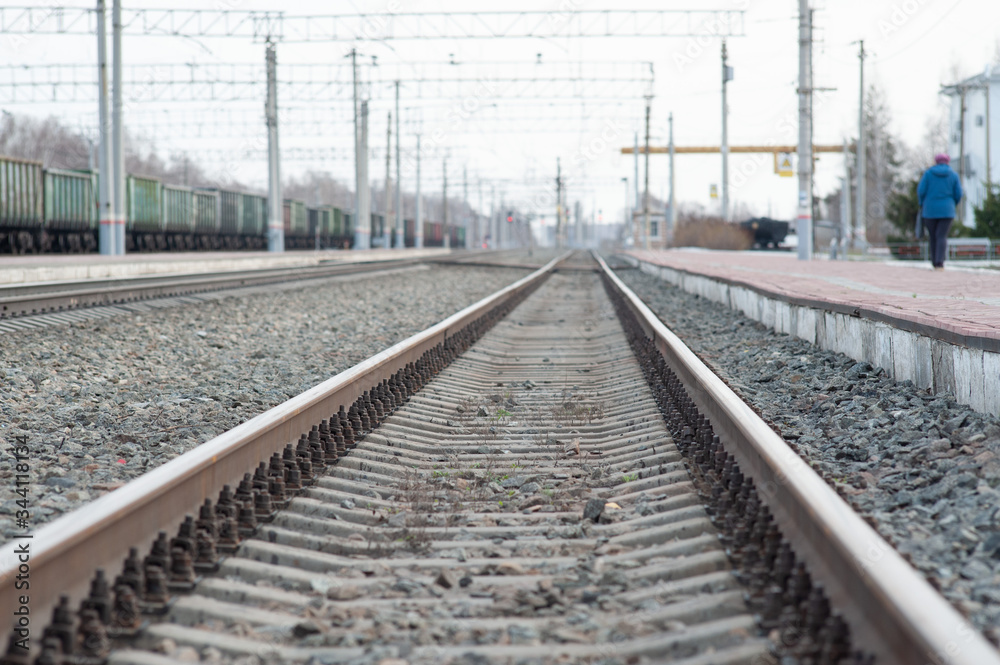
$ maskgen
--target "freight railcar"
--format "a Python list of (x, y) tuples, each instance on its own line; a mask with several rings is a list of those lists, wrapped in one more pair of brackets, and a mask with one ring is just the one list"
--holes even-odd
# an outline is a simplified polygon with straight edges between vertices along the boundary
[(162, 251), (168, 249), (168, 242), (164, 226), (164, 207), (163, 186), (158, 179), (133, 175), (128, 175), (126, 179), (125, 200), (126, 216), (126, 247), (128, 251)]
[(304, 202), (290, 199), (284, 199), (283, 218), (285, 242), (286, 249), (307, 249), (314, 247), (314, 239), (310, 233), (307, 210)]
[[(125, 178), (124, 205), (126, 251), (142, 251), (242, 249), (262, 249), (267, 247), (269, 208), (266, 196), (211, 187), (190, 187), (164, 183), (158, 178), (129, 173)], [(97, 250), (100, 229), (99, 176), (94, 171), (46, 169), (38, 162), (0, 156), (0, 253), (88, 252)], [(282, 224), (287, 249), (308, 249), (318, 245), (323, 248), (351, 248), (354, 238), (356, 221), (353, 212), (326, 204), (307, 208), (304, 202), (288, 199), (283, 202)], [(424, 245), (432, 247), (444, 245), (445, 231), (440, 222), (423, 222)], [(372, 213), (368, 222), (374, 247), (384, 242), (387, 221), (384, 215)], [(415, 242), (413, 220), (405, 220), (404, 245), (411, 248)], [(452, 246), (462, 246), (464, 229), (448, 228)]]
[(43, 189), (44, 199), (44, 217), (49, 246), (44, 249), (62, 252), (89, 252), (97, 249), (98, 208), (97, 176), (95, 172), (83, 171), (46, 169), (44, 173)]
[(348, 249), (353, 245), (353, 218), (350, 213), (340, 208), (334, 208), (333, 227), (333, 231), (328, 246), (333, 248)]
[(247, 249), (262, 249), (267, 247), (267, 240), (268, 201), (266, 197), (253, 194), (241, 194), (243, 202), (243, 225), (239, 236)]
[(44, 230), (43, 168), (41, 163), (32, 161), (9, 158), (1, 158), (0, 163), (0, 251), (15, 253), (45, 251), (46, 237)]

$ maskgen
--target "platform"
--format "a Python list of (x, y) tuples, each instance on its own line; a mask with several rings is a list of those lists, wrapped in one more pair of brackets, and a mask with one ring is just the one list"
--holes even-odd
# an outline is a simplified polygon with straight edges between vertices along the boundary
[(958, 400), (980, 410), (1000, 415), (1000, 270), (947, 265), (944, 271), (933, 271), (929, 265), (886, 261), (798, 261), (797, 257), (775, 252), (736, 252), (682, 249), (654, 251), (633, 250), (626, 254), (644, 271), (661, 277), (685, 290), (724, 304), (772, 328), (882, 368), (898, 380), (911, 380), (919, 387), (954, 392)]
[(121, 256), (108, 256), (97, 254), (13, 256), (0, 256), (0, 285), (39, 282), (64, 281), (160, 274), (190, 274), (317, 265), (324, 262), (353, 263), (390, 260), (401, 258), (424, 258), (447, 255), (451, 250), (436, 248), (411, 249), (398, 250), (302, 250), (279, 253), (261, 252), (196, 252), (174, 253), (134, 253)]

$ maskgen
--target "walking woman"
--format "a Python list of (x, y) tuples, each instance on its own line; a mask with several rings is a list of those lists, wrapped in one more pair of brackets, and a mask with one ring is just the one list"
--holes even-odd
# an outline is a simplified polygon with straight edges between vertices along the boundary
[(928, 232), (928, 240), (931, 262), (935, 269), (942, 270), (947, 252), (947, 239), (950, 226), (955, 216), (956, 206), (962, 199), (963, 193), (958, 176), (949, 166), (950, 158), (947, 154), (939, 154), (935, 156), (936, 164), (925, 171), (918, 186), (917, 192), (924, 225)]

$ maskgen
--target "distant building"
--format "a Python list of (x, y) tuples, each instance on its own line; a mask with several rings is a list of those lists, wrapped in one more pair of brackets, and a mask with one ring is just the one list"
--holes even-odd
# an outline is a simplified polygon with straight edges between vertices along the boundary
[(1000, 179), (1000, 104), (1000, 71), (991, 71), (988, 67), (987, 72), (943, 88), (945, 93), (950, 97), (951, 103), (948, 130), (948, 149), (952, 167), (962, 178), (962, 186), (966, 195), (963, 209), (957, 213), (966, 227), (974, 227), (974, 207), (978, 206), (985, 197), (987, 179), (995, 185)]
[[(650, 232), (649, 236), (651, 248), (660, 248), (669, 247), (672, 239), (672, 229), (667, 228), (667, 216), (664, 210), (650, 210), (649, 217)], [(632, 236), (635, 247), (642, 249), (645, 245), (645, 213), (641, 210), (634, 210), (632, 216)]]

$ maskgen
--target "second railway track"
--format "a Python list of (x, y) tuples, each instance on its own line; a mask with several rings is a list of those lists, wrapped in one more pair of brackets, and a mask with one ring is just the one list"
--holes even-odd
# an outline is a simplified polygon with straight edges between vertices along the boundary
[[(996, 663), (998, 655), (892, 551), (799, 459), (779, 449), (780, 441), (651, 316), (606, 268), (590, 270), (578, 260), (573, 269), (548, 276), (551, 265), (491, 298), (206, 445), (99, 502), (71, 529), (61, 520), (36, 537), (39, 585), (48, 595), (45, 617), (58, 591), (73, 591), (45, 643), (53, 663), (67, 647), (100, 658), (114, 636), (109, 662), (158, 664), (255, 657), (261, 662), (430, 663), (768, 663), (785, 656), (801, 663)], [(106, 567), (77, 620), (76, 609), (96, 566)], [(104, 591), (130, 544), (138, 548), (112, 590)], [(0, 594), (7, 593), (17, 565), (5, 559)], [(150, 552), (157, 529), (174, 529), (191, 512), (176, 539), (163, 535)], [(149, 612), (143, 627), (128, 611), (140, 606)], [(214, 546), (233, 552), (219, 561)]]
[[(41, 282), (0, 286), (0, 321), (10, 325), (17, 319), (31, 316), (50, 315), (83, 308), (123, 304), (148, 300), (154, 298), (174, 297), (233, 289), (410, 267), (426, 262), (418, 257), (378, 261), (343, 263), (326, 262), (317, 265), (235, 270), (211, 273), (139, 275), (135, 276), (67, 281)], [(435, 262), (450, 263), (470, 259), (464, 253), (458, 253), (456, 257), (436, 258)]]

